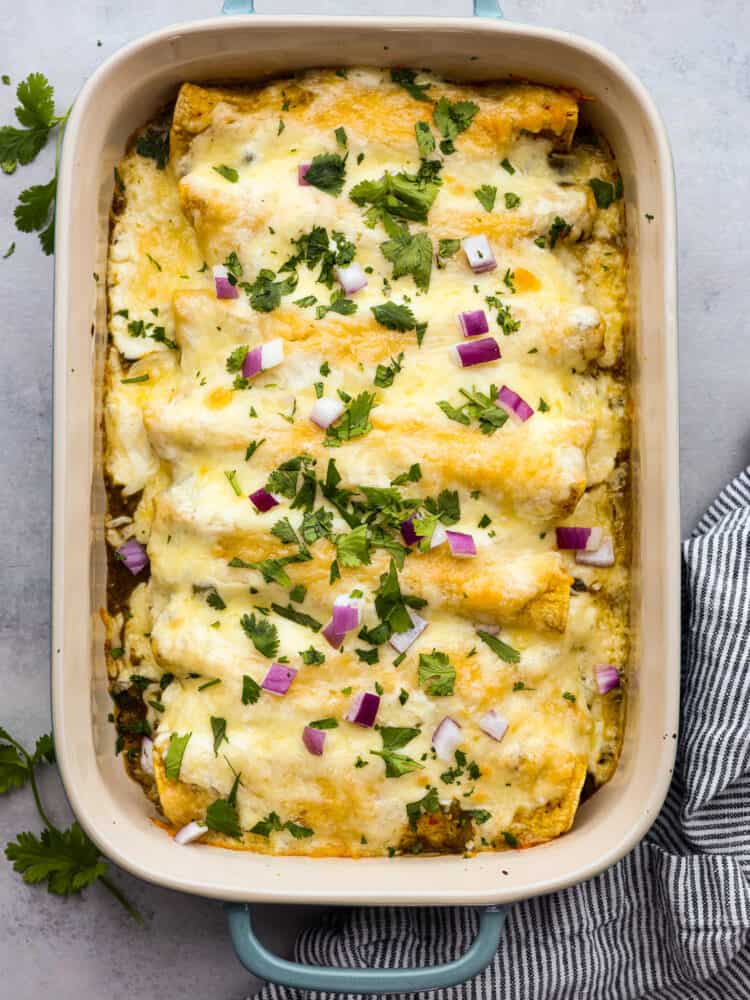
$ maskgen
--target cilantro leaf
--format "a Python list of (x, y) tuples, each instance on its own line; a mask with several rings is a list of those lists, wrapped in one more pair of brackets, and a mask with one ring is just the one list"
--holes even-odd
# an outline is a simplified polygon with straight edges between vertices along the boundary
[(381, 388), (387, 388), (392, 386), (396, 375), (402, 370), (404, 357), (404, 353), (400, 352), (396, 358), (391, 357), (389, 365), (377, 364), (374, 380), (374, 384)]
[(48, 890), (52, 894), (65, 896), (78, 892), (105, 874), (107, 870), (106, 863), (100, 859), (97, 849), (76, 822), (67, 830), (45, 829), (38, 838), (33, 833), (22, 833), (6, 846), (5, 853), (8, 860), (13, 862), (14, 870), (22, 874), (25, 883), (34, 884), (46, 881)]
[(520, 196), (513, 192), (504, 192), (504, 201), (506, 209), (511, 210), (518, 207), (521, 203), (521, 199)]
[(451, 258), (457, 253), (460, 248), (461, 243), (459, 239), (448, 238), (439, 240), (438, 256), (443, 259)]
[(220, 798), (209, 805), (206, 812), (206, 825), (211, 830), (239, 840), (242, 835), (236, 805), (228, 799)]
[(492, 212), (494, 207), (497, 193), (497, 187), (485, 184), (473, 192), (487, 212)]
[(501, 162), (501, 167), (507, 172), (511, 175), (515, 174), (516, 170), (506, 156)]
[(436, 126), (446, 140), (452, 140), (468, 129), (479, 110), (478, 106), (470, 101), (459, 101), (452, 104), (446, 97), (441, 97), (434, 108), (433, 119)]
[(388, 572), (380, 576), (380, 586), (375, 594), (375, 610), (381, 622), (388, 624), (393, 632), (404, 632), (414, 627), (400, 589), (395, 561), (391, 559)]
[(214, 609), (220, 611), (226, 609), (226, 604), (216, 589), (211, 589), (206, 596), (206, 603)]
[(170, 150), (170, 122), (166, 119), (162, 122), (149, 126), (136, 142), (135, 148), (137, 154), (143, 157), (153, 159), (158, 170), (165, 170), (168, 161)]
[(250, 829), (250, 833), (268, 838), (271, 832), (277, 831), (283, 829), (280, 819), (277, 813), (271, 811), (264, 819), (260, 820)]
[(420, 734), (419, 728), (403, 727), (390, 727), (382, 726), (379, 731), (383, 742), (383, 750), (398, 750), (405, 746)]
[(571, 231), (572, 227), (560, 216), (556, 216), (548, 232), (548, 236), (551, 248), (554, 248), (558, 240), (567, 236)]
[(433, 256), (433, 246), (427, 233), (410, 234), (407, 229), (385, 217), (386, 230), (392, 238), (379, 246), (386, 259), (393, 264), (392, 276), (394, 280), (409, 274), (413, 276), (415, 284), (421, 291), (427, 291), (429, 287)]
[(239, 175), (238, 170), (223, 164), (213, 166), (213, 170), (228, 181), (232, 183), (237, 183), (239, 179)]
[(428, 103), (431, 99), (427, 93), (431, 86), (430, 83), (419, 84), (415, 82), (417, 75), (416, 71), (406, 68), (392, 68), (390, 74), (392, 82), (403, 88), (416, 100)]
[(173, 780), (178, 780), (185, 751), (192, 734), (193, 733), (189, 732), (181, 736), (175, 732), (170, 735), (170, 740), (164, 760), (166, 778)]
[(248, 345), (241, 345), (234, 349), (228, 356), (225, 363), (226, 371), (230, 373), (236, 372), (241, 370), (249, 349)]
[(218, 749), (224, 741), (229, 742), (226, 733), (227, 723), (225, 718), (211, 716), (210, 720), (213, 736), (213, 747), (215, 756), (218, 756)]
[(0, 794), (4, 794), (10, 791), (24, 786), (30, 776), (30, 768), (25, 759), (13, 745), (0, 744)]
[(32, 73), (17, 86), (16, 95), (20, 104), (15, 110), (16, 117), (21, 124), (28, 128), (49, 128), (55, 123), (54, 102), (54, 90), (45, 76), (40, 73)]
[(370, 564), (370, 546), (367, 525), (362, 524), (347, 534), (337, 535), (336, 540), (336, 557), (340, 565), (346, 567), (354, 567)]
[(333, 515), (322, 507), (314, 512), (309, 512), (305, 513), (300, 531), (305, 543), (312, 544), (320, 538), (329, 536), (331, 532), (333, 520)]
[(21, 192), (14, 214), (16, 227), (21, 231), (26, 233), (43, 231), (40, 237), (43, 241), (43, 247), (46, 253), (51, 253), (54, 240), (54, 209), (57, 180), (56, 175), (49, 183), (41, 185), (34, 185)]
[(410, 825), (412, 829), (416, 829), (418, 820), (422, 814), (436, 813), (440, 808), (439, 803), (438, 792), (436, 787), (430, 787), (422, 798), (414, 802), (406, 804), (406, 810)]
[(288, 518), (285, 517), (276, 522), (271, 529), (271, 533), (279, 539), (284, 544), (299, 544), (299, 540), (295, 531)]
[(349, 195), (352, 201), (361, 206), (368, 205), (372, 206), (365, 215), (365, 221), (371, 228), (387, 214), (391, 217), (416, 222), (426, 222), (429, 211), (436, 197), (440, 187), (439, 179), (404, 173), (390, 174), (387, 170), (379, 180), (363, 180), (350, 190)]
[(0, 127), (0, 161), (3, 165), (4, 172), (11, 173), (15, 170), (16, 164), (26, 165), (32, 161), (45, 146), (49, 135), (49, 129), (45, 127), (32, 129), (21, 129), (11, 126)]
[(334, 446), (351, 439), (362, 436), (372, 429), (369, 416), (375, 400), (375, 393), (362, 392), (350, 402), (340, 419), (333, 425), (329, 426), (325, 440), (325, 445)]
[(281, 617), (300, 625), (307, 627), (317, 633), (322, 627), (322, 623), (313, 618), (313, 617), (298, 610), (289, 605), (285, 607), (275, 603), (271, 603), (272, 610)]
[(312, 829), (299, 824), (297, 824), (290, 820), (288, 820), (284, 825), (288, 832), (296, 839), (304, 839), (313, 836), (314, 832)]
[(370, 751), (371, 754), (381, 757), (385, 764), (385, 776), (388, 778), (397, 778), (419, 769), (424, 769), (424, 765), (405, 755), (389, 750), (384, 750), (380, 751)]
[(305, 665), (318, 665), (325, 662), (325, 655), (321, 653), (313, 647), (311, 645), (307, 650), (301, 651), (299, 655)]
[(428, 123), (423, 121), (418, 121), (415, 125), (415, 129), (416, 139), (420, 155), (423, 159), (427, 159), (435, 150), (436, 146), (435, 140)]
[(345, 179), (346, 159), (337, 154), (331, 153), (317, 154), (313, 159), (305, 175), (305, 182), (333, 196), (338, 196), (342, 191)]
[(427, 694), (435, 696), (448, 696), (453, 695), (456, 676), (455, 668), (451, 664), (447, 655), (434, 649), (431, 654), (419, 654), (418, 677), (420, 685), (424, 685)]
[(615, 187), (612, 183), (596, 178), (591, 178), (588, 183), (593, 192), (597, 206), (602, 209), (606, 209), (616, 200), (617, 196)]
[(405, 332), (416, 328), (416, 320), (410, 308), (406, 305), (391, 302), (387, 302), (370, 308), (379, 324), (387, 329)]
[(244, 614), (241, 619), (241, 625), (246, 634), (260, 654), (272, 659), (278, 652), (279, 646), (278, 630), (275, 625), (263, 618), (257, 619), (255, 614)]
[(242, 690), (241, 699), (243, 705), (254, 704), (259, 700), (261, 689), (257, 682), (250, 675), (243, 675), (242, 682)]
[(483, 630), (478, 630), (477, 634), (484, 643), (502, 660), (507, 663), (516, 663), (520, 662), (521, 657), (519, 652), (495, 636)]
[(490, 307), (497, 310), (496, 320), (504, 335), (508, 336), (517, 331), (520, 327), (520, 321), (514, 319), (509, 305), (504, 302), (501, 297), (501, 293), (499, 291), (494, 295), (486, 296), (485, 300)]
[(310, 728), (321, 730), (328, 730), (338, 728), (338, 722), (336, 718), (332, 717), (325, 718), (313, 721), (308, 724)]
[(255, 310), (261, 312), (270, 312), (276, 309), (280, 304), (282, 296), (290, 294), (297, 285), (296, 275), (283, 281), (275, 281), (275, 275), (273, 271), (266, 269), (261, 270), (252, 284), (242, 283), (241, 287), (246, 291), (250, 298), (251, 307)]

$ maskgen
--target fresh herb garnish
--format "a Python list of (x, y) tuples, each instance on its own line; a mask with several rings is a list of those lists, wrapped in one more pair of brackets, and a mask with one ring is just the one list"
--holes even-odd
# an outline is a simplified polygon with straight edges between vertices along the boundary
[(363, 392), (351, 401), (342, 415), (335, 425), (329, 426), (325, 440), (326, 446), (337, 446), (345, 441), (362, 436), (369, 432), (372, 428), (369, 418), (370, 413), (375, 401), (374, 393)]
[(419, 818), (424, 814), (429, 814), (437, 812), (440, 808), (438, 795), (438, 791), (436, 787), (430, 787), (422, 798), (414, 802), (406, 803), (406, 811), (410, 826), (413, 830), (416, 829)]
[(305, 182), (335, 197), (341, 193), (344, 184), (346, 169), (346, 158), (334, 153), (325, 153), (314, 156), (305, 175)]
[(520, 662), (521, 657), (519, 652), (492, 634), (482, 630), (477, 630), (478, 637), (502, 660), (507, 663), (516, 663)]
[(506, 156), (501, 162), (501, 167), (507, 172), (512, 175), (515, 174), (516, 170), (510, 162)]
[(253, 283), (242, 282), (241, 286), (249, 296), (251, 308), (260, 312), (270, 312), (276, 309), (280, 304), (282, 297), (293, 292), (297, 284), (296, 274), (283, 281), (275, 281), (276, 276), (273, 271), (266, 269), (261, 269)]
[(164, 758), (164, 764), (166, 777), (171, 780), (178, 780), (186, 747), (193, 733), (189, 732), (181, 736), (175, 732), (171, 734), (166, 754)]
[(298, 610), (289, 605), (285, 607), (275, 603), (271, 603), (272, 610), (281, 617), (288, 620), (317, 632), (322, 628), (322, 623), (313, 618), (313, 617)]
[(228, 798), (219, 798), (209, 805), (206, 812), (206, 824), (209, 829), (235, 839), (240, 839), (242, 835), (236, 804)]
[(429, 288), (433, 256), (433, 246), (427, 233), (410, 234), (407, 228), (398, 224), (386, 214), (383, 219), (386, 231), (391, 238), (380, 245), (381, 252), (388, 261), (393, 264), (392, 279), (397, 279), (406, 275), (412, 274), (416, 287), (426, 292)]
[(254, 704), (259, 700), (261, 689), (257, 682), (250, 675), (243, 675), (242, 682), (242, 690), (241, 699), (243, 705)]
[(486, 296), (485, 300), (489, 307), (497, 310), (496, 320), (504, 335), (508, 336), (517, 331), (520, 327), (520, 321), (514, 319), (509, 305), (504, 302), (501, 297), (502, 292), (498, 292), (493, 295)]
[(256, 649), (264, 656), (271, 658), (278, 654), (279, 644), (278, 630), (275, 625), (263, 618), (257, 619), (254, 614), (244, 614), (241, 619), (241, 625), (246, 634), (251, 640)]
[(321, 730), (328, 730), (338, 728), (338, 722), (336, 718), (330, 717), (325, 718), (313, 721), (307, 724), (311, 728)]
[(459, 239), (447, 238), (445, 239), (440, 239), (438, 245), (438, 257), (442, 259), (448, 259), (453, 257), (459, 251), (462, 242)]
[(431, 83), (416, 84), (417, 71), (406, 68), (392, 68), (390, 74), (392, 82), (403, 88), (416, 100), (428, 103), (431, 99), (427, 93), (431, 86)]
[(207, 604), (214, 609), (221, 611), (226, 609), (226, 604), (216, 589), (214, 587), (206, 593), (206, 600)]
[(435, 696), (453, 696), (456, 673), (447, 655), (434, 649), (431, 654), (420, 654), (419, 658), (418, 675), (419, 683), (424, 686), (427, 694)]
[(154, 160), (158, 170), (165, 170), (169, 157), (170, 147), (169, 142), (170, 122), (165, 119), (157, 124), (149, 126), (136, 142), (135, 150), (138, 155)]
[(558, 240), (567, 236), (571, 232), (572, 228), (562, 217), (556, 216), (548, 232), (548, 236), (551, 248), (554, 248)]
[(218, 756), (218, 750), (223, 742), (229, 742), (226, 733), (227, 723), (225, 718), (211, 716), (210, 720), (213, 736), (213, 747), (215, 756)]
[(440, 181), (434, 176), (426, 177), (399, 172), (393, 175), (386, 171), (379, 180), (365, 180), (354, 186), (349, 193), (352, 200), (360, 206), (371, 205), (365, 215), (366, 224), (371, 227), (383, 219), (386, 214), (395, 219), (419, 222), (426, 222), (429, 211), (439, 191)]
[(473, 193), (487, 212), (492, 212), (496, 201), (497, 189), (495, 186), (484, 184)]
[(239, 174), (237, 170), (228, 166), (223, 164), (219, 165), (215, 165), (212, 169), (228, 181), (232, 183), (238, 182), (239, 178)]
[(610, 182), (595, 178), (591, 178), (588, 183), (593, 192), (597, 206), (601, 209), (606, 209), (616, 200), (622, 195), (622, 182), (616, 185)]
[(325, 655), (314, 648), (311, 645), (307, 650), (301, 651), (299, 655), (305, 665), (318, 665), (325, 662)]
[(521, 203), (521, 199), (515, 192), (504, 192), (504, 201), (506, 209), (511, 210), (518, 207)]
[(225, 470), (224, 474), (232, 488), (236, 496), (241, 497), (243, 493), (242, 489), (237, 480), (237, 475), (236, 470)]
[(339, 126), (334, 130), (334, 134), (338, 145), (346, 148), (348, 144), (348, 139), (346, 131), (343, 126)]
[(452, 103), (445, 97), (441, 97), (434, 107), (433, 114), (434, 123), (449, 145), (442, 143), (441, 148), (444, 153), (453, 152), (452, 140), (468, 129), (479, 110), (477, 105), (469, 101), (460, 101)]
[(388, 388), (392, 386), (396, 375), (402, 370), (404, 357), (404, 353), (400, 352), (396, 358), (391, 357), (389, 365), (378, 364), (376, 370), (374, 378), (374, 384), (380, 388)]
[(387, 329), (405, 332), (416, 328), (416, 320), (409, 306), (392, 302), (387, 302), (370, 308), (377, 322)]
[(482, 433), (488, 436), (494, 434), (496, 430), (504, 426), (508, 418), (507, 413), (497, 405), (498, 389), (494, 384), (489, 387), (489, 395), (473, 388), (469, 390), (465, 389), (460, 390), (466, 401), (457, 408), (444, 399), (436, 403), (449, 419), (466, 426), (470, 425), (472, 420), (476, 420)]

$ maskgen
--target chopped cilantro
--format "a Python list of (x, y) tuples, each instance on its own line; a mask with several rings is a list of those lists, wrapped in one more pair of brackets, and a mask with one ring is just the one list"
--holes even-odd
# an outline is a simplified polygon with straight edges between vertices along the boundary
[(515, 192), (504, 192), (504, 201), (506, 209), (510, 210), (518, 207), (521, 203), (521, 199)]
[(185, 751), (192, 734), (191, 731), (181, 736), (173, 732), (170, 736), (170, 740), (164, 760), (166, 777), (171, 780), (178, 780)]
[(549, 230), (548, 235), (550, 243), (550, 247), (554, 248), (557, 242), (560, 238), (564, 238), (571, 232), (572, 228), (562, 217), (556, 216)]
[(206, 595), (206, 603), (215, 610), (226, 610), (226, 604), (216, 589), (212, 588)]
[[(496, 201), (497, 189), (495, 186), (485, 184), (475, 191), (474, 193), (480, 203), (487, 212), (492, 212)], [(507, 202), (507, 194), (506, 196), (506, 204)]]
[(429, 787), (425, 795), (417, 801), (406, 804), (406, 811), (411, 829), (416, 829), (419, 818), (424, 814), (429, 814), (437, 812), (440, 808), (437, 787)]
[(414, 315), (408, 306), (391, 302), (387, 302), (370, 308), (377, 322), (387, 329), (404, 332), (415, 329), (416, 323)]
[(314, 156), (305, 175), (305, 182), (333, 196), (337, 196), (341, 193), (344, 184), (346, 167), (346, 160), (337, 154), (331, 153), (325, 153)]
[(434, 649), (431, 654), (420, 654), (419, 659), (418, 676), (420, 685), (424, 685), (427, 694), (435, 696), (448, 696), (453, 695), (456, 676), (455, 668), (451, 664), (447, 655)]
[(245, 461), (249, 461), (253, 456), (258, 449), (265, 443), (266, 439), (265, 438), (258, 441), (252, 440), (248, 445), (246, 449), (245, 456)]
[(438, 245), (438, 257), (442, 259), (452, 258), (458, 251), (461, 245), (461, 241), (459, 239), (448, 238), (444, 239), (440, 239)]
[(319, 665), (325, 662), (325, 655), (314, 648), (311, 645), (307, 650), (301, 651), (299, 655), (305, 665)]
[(236, 470), (225, 470), (224, 474), (231, 486), (234, 492), (238, 497), (243, 495), (242, 489), (237, 480), (237, 475)]
[(416, 139), (420, 155), (424, 159), (428, 158), (436, 150), (436, 145), (434, 137), (428, 123), (423, 121), (418, 121), (415, 125), (415, 129)]
[(159, 170), (165, 170), (169, 155), (169, 140), (170, 122), (165, 122), (150, 126), (137, 140), (135, 148), (138, 155), (154, 160)]
[(227, 723), (225, 718), (211, 716), (210, 720), (213, 736), (213, 747), (215, 756), (218, 756), (218, 749), (224, 741), (229, 742), (226, 733)]
[(263, 618), (257, 619), (255, 615), (244, 614), (241, 619), (241, 625), (246, 634), (260, 654), (272, 659), (278, 652), (279, 646), (278, 630), (275, 625)]
[(274, 272), (267, 269), (261, 269), (252, 285), (244, 282), (241, 287), (249, 294), (251, 307), (256, 311), (263, 312), (270, 312), (276, 309), (280, 304), (282, 296), (290, 294), (297, 285), (296, 276), (292, 277), (283, 281), (276, 281)]
[(550, 407), (549, 406), (543, 397), (540, 397), (537, 409), (540, 412), (545, 412), (549, 411)]
[(377, 647), (368, 650), (360, 649), (355, 649), (355, 652), (359, 660), (370, 665), (377, 663), (379, 659), (379, 655)]
[(353, 399), (335, 426), (328, 427), (325, 444), (329, 446), (336, 446), (345, 441), (362, 436), (372, 429), (369, 416), (375, 400), (374, 393), (363, 392)]
[(237, 170), (228, 166), (223, 164), (219, 165), (215, 165), (212, 169), (228, 181), (232, 183), (238, 182), (239, 178), (239, 174)]
[(519, 652), (492, 634), (482, 630), (478, 630), (477, 633), (480, 639), (502, 660), (507, 663), (516, 663), (520, 662), (521, 657)]
[(407, 228), (400, 225), (386, 215), (383, 219), (387, 234), (392, 238), (381, 244), (380, 249), (384, 256), (393, 266), (392, 276), (394, 280), (407, 275), (412, 275), (416, 286), (422, 291), (427, 291), (429, 287), (433, 256), (433, 246), (427, 233), (410, 234)]
[(501, 162), (501, 167), (507, 172), (512, 175), (515, 174), (516, 170), (510, 162), (506, 156)]
[(451, 141), (468, 129), (479, 110), (477, 105), (469, 101), (459, 101), (452, 104), (446, 97), (441, 97), (434, 107), (433, 118), (435, 125), (446, 140)]
[(379, 180), (364, 180), (353, 187), (349, 193), (352, 200), (360, 206), (371, 205), (365, 215), (366, 224), (371, 227), (384, 218), (386, 214), (392, 218), (426, 223), (429, 211), (439, 191), (440, 181), (434, 177), (422, 177), (401, 172), (394, 174), (385, 172)]
[(281, 617), (317, 632), (322, 628), (322, 624), (311, 616), (297, 610), (290, 605), (284, 607), (275, 603), (271, 603), (272, 610)]
[(606, 209), (617, 199), (618, 195), (615, 185), (610, 182), (595, 178), (591, 178), (588, 183), (593, 192), (597, 206), (601, 209)]
[(336, 546), (336, 557), (339, 565), (349, 568), (370, 564), (370, 546), (367, 525), (363, 524), (346, 534), (338, 535), (335, 540)]
[(374, 378), (374, 384), (380, 388), (387, 388), (392, 386), (396, 375), (402, 370), (404, 357), (404, 353), (400, 352), (396, 358), (391, 357), (389, 365), (378, 364), (376, 370)]
[(501, 293), (499, 291), (494, 295), (486, 296), (485, 300), (489, 307), (497, 310), (496, 320), (504, 335), (508, 336), (517, 331), (520, 327), (520, 321), (514, 319), (509, 305), (504, 302), (501, 297)]
[(254, 704), (259, 700), (261, 689), (257, 682), (250, 675), (243, 675), (242, 682), (242, 690), (241, 699), (243, 705)]
[(206, 825), (213, 831), (221, 833), (238, 840), (242, 835), (236, 805), (228, 799), (219, 798), (210, 804), (206, 812)]
[(403, 88), (416, 100), (428, 103), (431, 99), (427, 92), (431, 86), (430, 82), (422, 84), (416, 83), (417, 72), (407, 68), (392, 68), (390, 74), (392, 82)]
[(512, 848), (518, 848), (519, 844), (517, 839), (514, 834), (509, 831), (502, 831), (501, 833), (504, 840), (507, 845)]
[(339, 126), (334, 130), (334, 134), (338, 145), (346, 148), (348, 144), (347, 134), (343, 126)]
[(328, 730), (338, 728), (338, 720), (332, 717), (325, 718), (313, 721), (308, 724), (310, 728), (321, 730)]

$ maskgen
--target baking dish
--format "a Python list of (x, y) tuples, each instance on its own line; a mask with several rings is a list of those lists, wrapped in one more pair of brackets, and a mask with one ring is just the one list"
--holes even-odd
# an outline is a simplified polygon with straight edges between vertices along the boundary
[[(506, 903), (559, 889), (593, 876), (626, 854), (648, 830), (666, 795), (674, 756), (679, 686), (679, 574), (674, 193), (669, 145), (653, 103), (633, 75), (603, 48), (571, 35), (487, 19), (236, 16), (191, 23), (155, 32), (116, 53), (89, 79), (77, 100), (67, 127), (58, 186), (55, 324), (55, 407), (52, 671), (54, 726), (61, 772), (73, 808), (86, 831), (108, 857), (143, 879), (175, 889), (242, 904), (258, 901), (337, 904), (470, 905), (483, 908), (480, 938), (461, 960), (439, 970), (306, 970), (271, 956), (254, 940), (246, 907), (230, 907), (230, 927), (244, 962), (258, 975), (294, 986), (361, 992), (425, 989), (461, 981), (477, 973), (494, 953)], [(633, 462), (634, 523), (633, 644), (628, 720), (622, 757), (614, 778), (581, 806), (573, 829), (562, 838), (527, 851), (494, 855), (350, 859), (265, 856), (211, 849), (181, 849), (152, 824), (148, 803), (114, 756), (100, 608), (105, 605), (104, 487), (101, 475), (101, 388), (106, 339), (105, 272), (114, 167), (130, 134), (171, 97), (182, 80), (254, 79), (314, 65), (428, 65), (443, 76), (472, 80), (514, 76), (576, 88), (594, 100), (584, 104), (582, 116), (610, 140), (624, 180), (630, 257), (632, 369), (635, 416)]]

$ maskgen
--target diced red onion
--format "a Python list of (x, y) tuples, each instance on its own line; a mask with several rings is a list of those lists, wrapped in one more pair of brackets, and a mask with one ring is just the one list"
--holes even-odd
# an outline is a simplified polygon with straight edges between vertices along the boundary
[(118, 548), (116, 552), (120, 559), (128, 570), (134, 575), (138, 575), (144, 569), (149, 565), (149, 559), (145, 547), (135, 539), (130, 539)]
[(519, 423), (526, 422), (534, 413), (532, 407), (516, 393), (508, 387), (503, 385), (498, 393), (497, 404), (500, 407), (513, 419)]
[(340, 284), (342, 289), (346, 295), (352, 294), (367, 286), (368, 282), (365, 274), (362, 268), (356, 261), (347, 266), (336, 268), (335, 273), (336, 278)]
[(452, 717), (445, 717), (439, 724), (432, 737), (432, 746), (438, 758), (444, 761), (452, 761), (454, 753), (462, 740), (462, 728)]
[(411, 516), (400, 524), (400, 529), (404, 542), (410, 546), (418, 543), (419, 539), (414, 527), (414, 515)]
[(279, 504), (279, 500), (274, 495), (263, 488), (261, 488), (249, 495), (249, 498), (258, 511), (262, 512), (266, 512)]
[(620, 676), (617, 668), (611, 665), (600, 665), (595, 667), (595, 672), (598, 689), (600, 694), (605, 694), (614, 689), (620, 686)]
[(310, 754), (319, 756), (323, 754), (326, 737), (325, 731), (306, 726), (303, 731), (302, 739), (305, 746)]
[(390, 645), (400, 653), (404, 653), (408, 650), (427, 627), (429, 623), (407, 607), (407, 612), (412, 622), (412, 628), (402, 632), (391, 634), (389, 641)]
[(173, 841), (183, 846), (188, 845), (199, 839), (207, 833), (208, 829), (206, 825), (197, 821), (193, 821), (184, 826), (176, 832), (173, 838)]
[(576, 563), (591, 566), (602, 568), (614, 566), (615, 560), (612, 539), (608, 536), (604, 536), (598, 548), (594, 551), (577, 551), (575, 557)]
[(218, 299), (234, 299), (238, 297), (239, 293), (237, 287), (229, 279), (227, 268), (221, 265), (217, 265), (213, 267), (213, 274), (215, 285), (216, 295)]
[(310, 169), (311, 163), (304, 163), (298, 165), (298, 186), (310, 186), (309, 182), (306, 181), (306, 175), (309, 169)]
[(260, 345), (248, 351), (243, 362), (242, 369), (242, 374), (244, 378), (251, 378), (258, 374), (262, 371), (262, 349)]
[(479, 719), (479, 726), (485, 733), (498, 742), (502, 740), (508, 729), (508, 722), (496, 711), (492, 708)]
[(458, 318), (459, 325), (465, 337), (471, 337), (487, 333), (489, 332), (489, 324), (484, 310), (476, 310), (459, 313)]
[(364, 727), (372, 727), (376, 719), (380, 703), (380, 697), (376, 694), (369, 692), (362, 692), (356, 696), (352, 702), (349, 710), (344, 718), (348, 721)]
[(143, 735), (141, 743), (140, 766), (142, 771), (150, 775), (154, 775), (153, 758), (153, 739)]
[(433, 549), (447, 541), (447, 533), (441, 524), (437, 524), (434, 529), (430, 542), (430, 548)]
[(472, 535), (467, 533), (446, 530), (446, 534), (451, 553), (455, 557), (468, 557), (475, 556), (477, 552), (476, 546)]
[(246, 378), (252, 378), (261, 372), (277, 366), (284, 360), (284, 341), (278, 338), (261, 345), (257, 346), (248, 351), (243, 362), (242, 375)]
[(566, 527), (556, 527), (556, 543), (558, 549), (571, 550), (583, 550), (587, 548), (593, 529), (588, 527), (577, 527), (566, 526)]
[(315, 401), (310, 414), (310, 420), (322, 429), (326, 429), (333, 423), (343, 414), (345, 407), (341, 400), (323, 396)]
[(468, 367), (495, 361), (501, 358), (500, 348), (496, 340), (490, 336), (477, 341), (469, 341), (455, 345), (452, 349), (455, 353), (461, 367)]
[(494, 255), (487, 238), (483, 233), (479, 235), (464, 238), (461, 242), (469, 264), (474, 273), (481, 273), (495, 269), (497, 265)]
[(261, 685), (261, 688), (277, 695), (285, 695), (288, 691), (297, 673), (297, 670), (286, 665), (277, 663), (272, 663)]
[(359, 626), (360, 611), (358, 601), (343, 595), (334, 600), (332, 619), (323, 630), (322, 634), (333, 648), (339, 649), (342, 644), (347, 633)]

